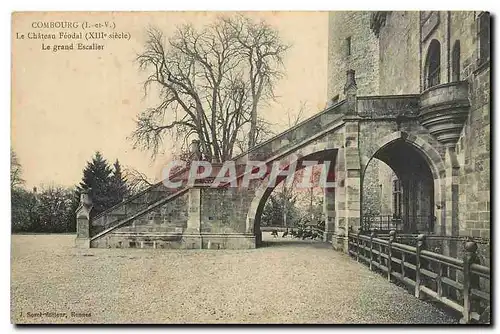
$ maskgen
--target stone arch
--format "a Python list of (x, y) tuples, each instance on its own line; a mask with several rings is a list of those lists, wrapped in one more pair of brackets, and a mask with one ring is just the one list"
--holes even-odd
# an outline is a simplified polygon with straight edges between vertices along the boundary
[(409, 134), (403, 131), (396, 131), (382, 138), (372, 146), (368, 155), (363, 155), (362, 160), (363, 165), (362, 170), (363, 175), (368, 164), (378, 152), (397, 140), (401, 139), (410, 144), (417, 149), (428, 163), (434, 179), (438, 179), (444, 175), (445, 171), (445, 164), (441, 156), (437, 150), (423, 138), (417, 135)]
[[(267, 199), (274, 189), (276, 187), (270, 188), (268, 186), (269, 179), (267, 177), (256, 189), (248, 210), (246, 220), (246, 233), (255, 233), (254, 226), (261, 214)], [(334, 162), (337, 158), (337, 153), (339, 146), (332, 142), (325, 141), (305, 146), (299, 149), (292, 154), (288, 155), (288, 157), (293, 157), (289, 164), (298, 163), (298, 168), (300, 165), (299, 161), (307, 160), (307, 158), (317, 154), (332, 154)], [(277, 180), (270, 180), (275, 184)], [(296, 171), (300, 170), (299, 167)]]
[(381, 151), (398, 140), (402, 140), (416, 149), (416, 150), (426, 162), (432, 175), (434, 182), (434, 202), (437, 221), (440, 225), (443, 219), (444, 221), (442, 208), (443, 208), (445, 202), (445, 187), (446, 165), (442, 157), (435, 147), (422, 137), (402, 131), (395, 131), (377, 141), (372, 147), (371, 145), (369, 152), (365, 152), (361, 159), (362, 160), (361, 177), (361, 190), (362, 188), (366, 170), (371, 160)]

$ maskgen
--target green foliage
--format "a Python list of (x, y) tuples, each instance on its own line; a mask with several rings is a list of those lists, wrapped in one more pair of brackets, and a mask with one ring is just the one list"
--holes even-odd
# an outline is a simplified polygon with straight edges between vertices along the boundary
[(281, 206), (277, 199), (275, 195), (271, 195), (265, 205), (261, 218), (261, 226), (279, 226), (283, 224), (283, 211)]
[(121, 202), (127, 194), (128, 190), (126, 181), (122, 174), (121, 166), (117, 159), (112, 168), (99, 152), (96, 152), (91, 162), (88, 162), (83, 172), (82, 182), (74, 189), (55, 186), (44, 187), (39, 193), (35, 189), (31, 192), (22, 188), (21, 171), (21, 167), (14, 154), (12, 154), (15, 170), (16, 182), (11, 184), (12, 232), (16, 233), (25, 232), (51, 233), (70, 232), (76, 232), (76, 211), (78, 207), (82, 191), (88, 191), (92, 197), (94, 204), (93, 216), (110, 207)]
[(16, 187), (11, 190), (11, 212), (12, 232), (24, 232), (31, 231), (35, 225), (36, 219), (36, 199), (33, 193), (29, 192), (24, 189), (19, 187)]
[(113, 174), (111, 178), (111, 187), (110, 196), (112, 197), (111, 201), (112, 205), (118, 204), (123, 201), (123, 199), (127, 196), (128, 192), (128, 187), (127, 182), (122, 172), (121, 165), (117, 159), (113, 165), (114, 169)]
[(100, 152), (96, 152), (92, 160), (87, 165), (83, 171), (83, 178), (76, 190), (76, 198), (79, 199), (82, 192), (88, 192), (93, 201), (93, 207), (94, 205), (93, 214), (96, 215), (103, 211), (108, 207), (112, 206), (111, 194), (112, 182), (112, 174), (113, 172), (111, 168)]
[(114, 171), (100, 152), (96, 152), (91, 162), (88, 162), (83, 172), (83, 178), (76, 190), (75, 195), (75, 200), (79, 201), (80, 196), (83, 191), (88, 192), (93, 202), (93, 209), (90, 215), (94, 216), (111, 207), (121, 202), (127, 193), (126, 181), (122, 175), (121, 167), (117, 159), (114, 165)]
[(44, 189), (39, 193), (35, 189), (31, 192), (21, 188), (17, 188), (13, 190), (11, 199), (12, 213), (12, 233), (27, 232), (52, 233), (75, 231), (74, 226), (71, 225), (73, 212), (71, 205), (73, 194), (72, 190), (61, 187), (51, 186)]
[(71, 209), (73, 194), (72, 190), (62, 187), (52, 186), (43, 190), (37, 197), (36, 215), (36, 220), (32, 231), (37, 232), (56, 233), (74, 231), (71, 225), (72, 217), (75, 213)]
[(298, 207), (296, 207), (296, 198), (290, 192), (284, 191), (280, 191), (271, 195), (266, 203), (262, 214), (261, 221), (261, 226), (284, 226), (291, 227), (296, 225), (300, 218), (300, 212)]

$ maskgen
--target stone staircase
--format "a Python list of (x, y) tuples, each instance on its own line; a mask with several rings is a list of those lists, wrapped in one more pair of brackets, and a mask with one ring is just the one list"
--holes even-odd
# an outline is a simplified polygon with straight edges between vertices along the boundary
[[(186, 186), (179, 188), (167, 188), (163, 182), (158, 183), (106, 210), (90, 220), (89, 233), (89, 238), (92, 245), (105, 235), (118, 229), (129, 226), (129, 236), (134, 233), (156, 233), (167, 232), (159, 228), (150, 227), (146, 229), (139, 230), (134, 228), (134, 223), (151, 213), (161, 209), (165, 204), (185, 196), (190, 187)], [(233, 159), (237, 167), (237, 175), (242, 176), (247, 161), (262, 161), (268, 163), (289, 152), (299, 145), (306, 143), (334, 123), (338, 123), (346, 111), (345, 101), (341, 101), (291, 128), (256, 146), (247, 152), (242, 153)], [(171, 182), (185, 181), (188, 171), (187, 167), (171, 175)], [(174, 230), (182, 233), (185, 228), (186, 217)], [(195, 184), (195, 187), (202, 187), (210, 184)], [(174, 231), (170, 229), (170, 234)]]

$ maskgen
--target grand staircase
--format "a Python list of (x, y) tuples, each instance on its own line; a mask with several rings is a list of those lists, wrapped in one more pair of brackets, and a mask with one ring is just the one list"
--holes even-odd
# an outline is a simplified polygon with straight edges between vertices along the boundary
[[(242, 176), (247, 161), (262, 161), (268, 164), (275, 160), (304, 145), (318, 137), (328, 132), (332, 125), (338, 125), (346, 111), (345, 101), (341, 101), (291, 128), (256, 146), (247, 152), (242, 153), (233, 159), (236, 165), (244, 168), (237, 168), (237, 175)], [(137, 220), (165, 204), (186, 194), (190, 187), (186, 185), (179, 188), (167, 188), (163, 182), (159, 182), (150, 187), (93, 217), (90, 222), (90, 243), (119, 228), (133, 224)], [(188, 169), (184, 168), (169, 176), (172, 182), (181, 181), (186, 181)], [(206, 182), (202, 184), (195, 184), (196, 187), (208, 186)]]

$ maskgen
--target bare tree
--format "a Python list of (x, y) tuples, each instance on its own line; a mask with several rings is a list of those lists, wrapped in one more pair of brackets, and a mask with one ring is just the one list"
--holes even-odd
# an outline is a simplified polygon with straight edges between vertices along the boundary
[[(261, 117), (258, 117), (256, 126), (253, 135), (255, 139), (255, 146), (273, 137), (277, 133), (272, 129), (272, 125), (273, 124)], [(242, 153), (248, 151), (250, 147), (250, 141), (249, 143), (250, 133), (250, 129), (244, 129), (238, 137), (237, 137), (235, 151), (234, 153)]]
[(11, 159), (10, 174), (11, 189), (18, 187), (24, 184), (25, 181), (22, 178), (22, 168), (18, 158), (17, 155), (13, 149), (11, 149), (10, 154)]
[(249, 83), (252, 103), (251, 106), (249, 141), (248, 147), (251, 148), (257, 143), (258, 137), (258, 108), (261, 97), (274, 98), (274, 85), (276, 81), (283, 77), (283, 73), (279, 70), (283, 63), (283, 56), (289, 47), (281, 42), (278, 32), (268, 25), (263, 22), (256, 24), (248, 18), (240, 16), (238, 20), (225, 19), (224, 21), (234, 29), (238, 43), (241, 49), (248, 66)]
[(282, 77), (282, 59), (288, 47), (281, 43), (278, 32), (264, 22), (256, 23), (242, 16), (220, 17), (213, 23), (198, 31), (190, 25), (184, 25), (178, 28), (176, 33), (167, 41), (160, 30), (153, 28), (149, 29), (144, 51), (137, 57), (140, 69), (149, 73), (144, 85), (146, 95), (152, 87), (157, 88), (161, 102), (157, 106), (147, 109), (138, 116), (135, 130), (132, 135), (135, 147), (150, 150), (154, 158), (161, 147), (166, 132), (170, 131), (176, 140), (181, 140), (184, 146), (194, 137), (200, 140), (201, 148), (207, 159), (221, 162), (231, 158), (238, 138), (249, 127), (250, 147), (254, 146), (257, 136), (257, 111), (261, 102), (273, 96), (275, 81)]
[(129, 194), (132, 195), (136, 194), (141, 191), (153, 185), (155, 183), (149, 179), (145, 174), (141, 172), (136, 169), (129, 167), (124, 168), (124, 177), (127, 181), (127, 185)]

